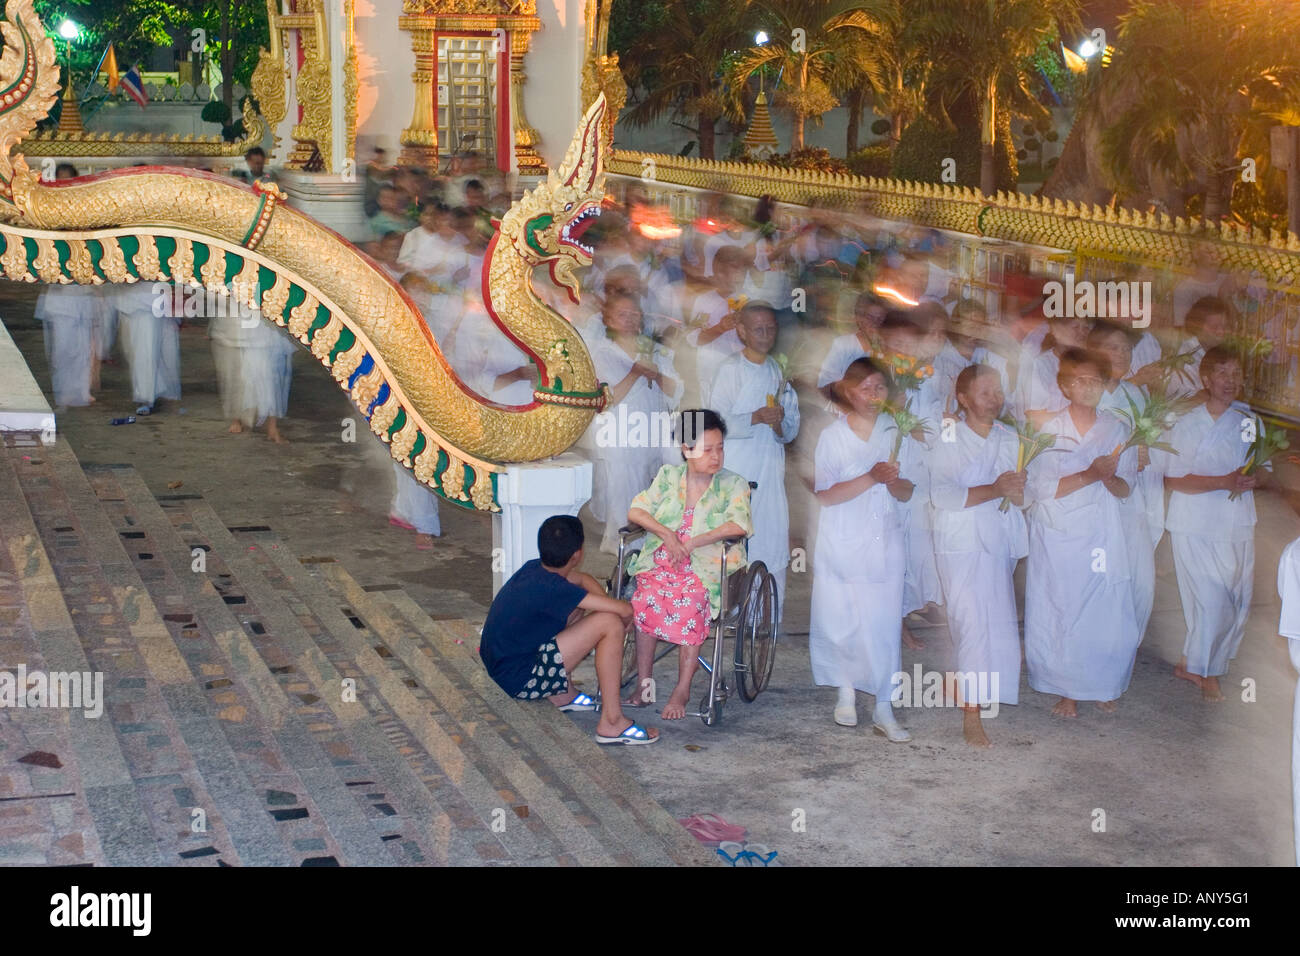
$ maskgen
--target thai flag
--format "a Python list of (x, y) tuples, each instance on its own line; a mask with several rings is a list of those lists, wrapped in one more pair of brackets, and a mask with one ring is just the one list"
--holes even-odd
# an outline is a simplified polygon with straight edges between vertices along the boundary
[(143, 109), (148, 101), (148, 96), (144, 89), (138, 66), (132, 66), (120, 79), (120, 87)]

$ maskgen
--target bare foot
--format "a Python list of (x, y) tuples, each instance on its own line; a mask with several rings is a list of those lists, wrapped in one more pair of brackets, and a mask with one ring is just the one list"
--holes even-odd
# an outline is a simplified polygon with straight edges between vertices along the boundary
[(561, 707), (571, 703), (580, 693), (576, 689), (561, 695), (556, 695), (545, 698), (557, 707)]
[(244, 431), (244, 427), (241, 421), (236, 420), (231, 423), (228, 428), (228, 433), (233, 434), (239, 434)]
[(1117, 701), (1113, 700), (1109, 701), (1097, 701), (1096, 704), (1097, 709), (1108, 714), (1114, 714), (1117, 710)]
[(1062, 697), (1053, 708), (1052, 713), (1053, 716), (1068, 718), (1077, 718), (1078, 714), (1076, 701), (1072, 699)]
[(642, 689), (636, 692), (630, 697), (622, 702), (623, 706), (629, 708), (644, 708), (655, 701), (645, 695), (648, 688), (645, 681), (638, 679), (638, 684)]
[(1226, 699), (1220, 689), (1219, 681), (1217, 677), (1207, 677), (1203, 679), (1201, 686), (1203, 698), (1208, 702), (1220, 702)]
[(434, 537), (429, 534), (416, 533), (416, 546), (418, 550), (426, 551), (434, 549)]
[[(620, 735), (636, 722), (629, 719), (626, 723), (608, 722), (603, 714), (595, 729), (598, 735), (606, 737), (616, 737)], [(644, 728), (647, 735), (650, 739), (658, 738), (659, 734), (658, 728)]]
[(974, 708), (968, 709), (963, 708), (963, 737), (967, 745), (978, 748), (990, 748), (992, 744), (983, 729), (983, 721), (980, 716), (978, 709)]
[(1175, 677), (1190, 681), (1199, 687), (1203, 687), (1203, 678), (1186, 670), (1185, 666), (1185, 662), (1181, 662), (1173, 668)]
[(902, 645), (907, 648), (913, 650), (921, 650), (925, 648), (925, 643), (914, 635), (904, 623), (901, 627), (901, 633)]
[(689, 692), (682, 692), (675, 690), (668, 702), (664, 705), (661, 715), (664, 719), (673, 720), (683, 719), (685, 716), (685, 706)]
[(95, 404), (97, 400), (96, 399), (93, 395), (88, 397), (88, 404)]
[(269, 419), (267, 426), (267, 438), (271, 441), (277, 444), (288, 444), (288, 440), (280, 432), (274, 419)]

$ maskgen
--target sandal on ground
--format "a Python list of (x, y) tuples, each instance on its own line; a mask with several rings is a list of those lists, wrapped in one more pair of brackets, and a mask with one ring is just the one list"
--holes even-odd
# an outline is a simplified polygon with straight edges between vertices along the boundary
[(596, 742), (601, 745), (647, 745), (657, 743), (660, 738), (649, 736), (647, 732), (634, 722), (618, 735), (611, 737), (596, 733)]
[(747, 832), (746, 827), (731, 824), (715, 814), (698, 814), (678, 821), (688, 832), (704, 845), (715, 847), (726, 841), (743, 840)]
[(742, 866), (749, 866), (750, 862), (748, 858), (743, 844), (733, 841), (721, 841), (715, 852), (726, 861), (731, 867)]
[(578, 693), (576, 697), (569, 703), (559, 706), (558, 710), (563, 713), (572, 712), (589, 712), (596, 709), (595, 699), (584, 693)]
[(148, 416), (153, 414), (155, 408), (151, 405), (146, 405), (142, 404), (136, 408), (135, 413), (136, 416)]
[[(743, 854), (749, 861), (748, 865), (753, 866), (761, 865), (765, 867), (772, 865), (778, 855), (778, 851), (770, 850), (766, 845), (759, 843), (746, 843), (743, 850)], [(735, 865), (747, 865), (739, 863)]]
[(396, 517), (390, 515), (388, 520), (390, 525), (407, 530), (414, 531), (415, 529), (414, 525)]

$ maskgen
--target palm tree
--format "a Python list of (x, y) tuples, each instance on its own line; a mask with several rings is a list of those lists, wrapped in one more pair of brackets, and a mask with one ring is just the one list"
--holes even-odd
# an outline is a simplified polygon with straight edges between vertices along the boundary
[(805, 123), (810, 118), (819, 118), (839, 103), (831, 90), (852, 85), (853, 77), (868, 65), (861, 55), (860, 46), (870, 23), (860, 11), (864, 3), (847, 0), (753, 0), (756, 26), (769, 36), (763, 45), (754, 44), (737, 58), (730, 70), (734, 103), (744, 85), (755, 73), (776, 71), (778, 78), (777, 104), (793, 115), (791, 151), (804, 148)]
[(1071, 34), (1079, 30), (1079, 0), (913, 0), (907, 4), (908, 15), (915, 18), (910, 28), (935, 55), (936, 75), (931, 78), (932, 101), (937, 101), (939, 110), (969, 94), (980, 104), (981, 149), (980, 154), (980, 186), (985, 195), (993, 194), (995, 181), (994, 146), (998, 129), (1010, 128), (1000, 113), (1007, 110), (1034, 118), (1048, 115), (1031, 90), (1031, 57), (1044, 39), (1056, 40), (1062, 30)]
[(905, 16), (903, 0), (862, 0), (850, 15), (850, 24), (859, 31), (853, 46), (853, 56), (849, 64), (851, 74), (848, 88), (844, 90), (850, 111), (846, 148), (849, 155), (857, 150), (857, 121), (863, 104), (870, 96), (877, 111), (890, 120), (890, 149), (896, 147), (904, 128), (925, 110), (926, 84), (933, 65), (922, 36), (917, 35), (912, 18)]
[(751, 0), (675, 0), (665, 4), (646, 3), (638, 9), (637, 36), (622, 53), (622, 64), (635, 102), (626, 117), (635, 126), (645, 126), (669, 113), (694, 119), (696, 127), (686, 127), (698, 135), (701, 158), (715, 159), (715, 123), (728, 112), (726, 62), (753, 41), (749, 26)]
[(1300, 56), (1294, 42), (1300, 30), (1300, 13), (1293, 4), (1277, 6), (1245, 0), (1194, 0), (1190, 3), (1137, 2), (1120, 21), (1119, 35), (1106, 82), (1127, 90), (1126, 108), (1110, 117), (1101, 141), (1104, 166), (1121, 188), (1133, 188), (1136, 171), (1145, 168), (1169, 178), (1188, 195), (1204, 194), (1203, 216), (1215, 220), (1228, 212), (1234, 179), (1239, 177), (1240, 155), (1260, 149), (1263, 127), (1294, 114), (1300, 103)]

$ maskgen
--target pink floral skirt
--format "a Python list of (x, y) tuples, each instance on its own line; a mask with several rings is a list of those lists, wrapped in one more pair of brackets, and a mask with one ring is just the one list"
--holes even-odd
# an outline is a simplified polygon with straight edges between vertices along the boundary
[[(696, 646), (701, 645), (707, 636), (711, 613), (708, 592), (688, 561), (675, 566), (662, 546), (654, 552), (655, 568), (637, 575), (637, 587), (631, 601), (635, 614), (635, 625), (640, 632), (674, 644)], [(681, 528), (676, 532), (679, 539), (684, 542), (690, 539), (693, 519), (693, 509), (685, 511)]]

